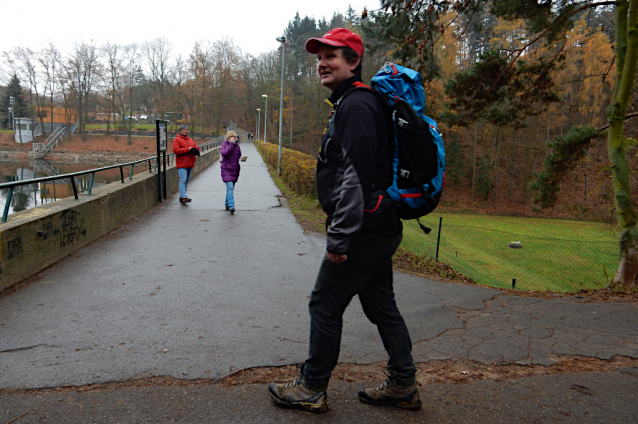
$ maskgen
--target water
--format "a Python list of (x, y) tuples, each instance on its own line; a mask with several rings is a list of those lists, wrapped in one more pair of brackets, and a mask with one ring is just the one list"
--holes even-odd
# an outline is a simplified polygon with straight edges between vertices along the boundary
[[(69, 178), (53, 181), (43, 182), (15, 187), (9, 210), (9, 215), (14, 213), (73, 196), (73, 189)], [(108, 164), (79, 164), (67, 165), (53, 164), (43, 160), (39, 159), (19, 162), (0, 162), (0, 183), (18, 181), (77, 172), (108, 166)], [(120, 172), (119, 168), (96, 172), (93, 184), (93, 189), (106, 184), (120, 180)], [(87, 192), (90, 181), (90, 174), (75, 178), (76, 186), (80, 193)], [(0, 192), (0, 215), (4, 210), (8, 195), (9, 188), (2, 188)], [(134, 175), (148, 170), (148, 163), (135, 164)], [(124, 166), (124, 177), (128, 178), (130, 171), (130, 166)]]

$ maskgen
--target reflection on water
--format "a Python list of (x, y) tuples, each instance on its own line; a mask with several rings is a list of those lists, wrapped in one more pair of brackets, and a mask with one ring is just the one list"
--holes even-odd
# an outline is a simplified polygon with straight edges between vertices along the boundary
[[(73, 196), (73, 188), (69, 178), (58, 180), (24, 185), (15, 187), (9, 210), (9, 214), (21, 211), (69, 197)], [(104, 164), (87, 164), (65, 165), (52, 164), (42, 159), (34, 159), (27, 162), (0, 162), (0, 182), (3, 183), (66, 174), (108, 166)], [(120, 172), (119, 168), (96, 172), (93, 184), (93, 189), (106, 184), (120, 180)], [(80, 193), (88, 191), (90, 180), (90, 173), (79, 177), (75, 177), (76, 187)], [(0, 192), (0, 214), (4, 211), (9, 189), (4, 187)], [(148, 170), (147, 163), (135, 164), (134, 175)], [(130, 166), (124, 166), (124, 173), (126, 179), (130, 173)]]

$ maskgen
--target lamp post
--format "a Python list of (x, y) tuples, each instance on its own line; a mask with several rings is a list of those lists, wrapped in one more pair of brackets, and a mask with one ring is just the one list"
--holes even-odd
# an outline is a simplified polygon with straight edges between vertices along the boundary
[(15, 98), (14, 96), (10, 96), (9, 98), (10, 102), (10, 108), (9, 108), (11, 115), (11, 126), (15, 131), (15, 122), (14, 124), (15, 116), (15, 105), (14, 107), (15, 102)]
[(257, 132), (257, 140), (259, 140), (260, 122), (261, 109), (256, 109), (258, 112), (257, 129), (256, 134)]
[(281, 83), (280, 106), (279, 133), (279, 139), (278, 162), (278, 175), (281, 175), (280, 169), (281, 167), (282, 147), (283, 115), (283, 108), (284, 86), (284, 63), (285, 49), (285, 45), (286, 37), (277, 37), (276, 40), (281, 43), (282, 54), (281, 55), (282, 59), (281, 76)]
[(265, 103), (265, 115), (264, 132), (264, 144), (266, 144), (267, 132), (267, 110), (268, 96), (264, 94), (264, 95), (261, 96), (266, 98)]

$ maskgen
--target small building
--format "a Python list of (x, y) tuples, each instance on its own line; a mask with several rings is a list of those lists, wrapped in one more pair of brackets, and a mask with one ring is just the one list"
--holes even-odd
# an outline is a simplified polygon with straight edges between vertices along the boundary
[(19, 118), (14, 118), (15, 140), (18, 143), (25, 143), (32, 142), (35, 137), (42, 135), (37, 120), (29, 118), (21, 117), (17, 117)]
[(51, 133), (56, 129), (67, 124), (71, 125), (78, 121), (79, 116), (77, 111), (68, 108), (48, 107), (42, 107), (37, 109), (38, 122), (41, 116), (44, 126), (44, 132)]

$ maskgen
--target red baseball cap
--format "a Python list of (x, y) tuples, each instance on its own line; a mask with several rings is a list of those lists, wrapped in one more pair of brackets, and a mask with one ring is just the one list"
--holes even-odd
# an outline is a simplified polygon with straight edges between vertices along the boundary
[(345, 28), (335, 28), (326, 33), (322, 38), (312, 38), (308, 39), (305, 45), (306, 50), (310, 53), (317, 54), (321, 44), (334, 47), (350, 47), (361, 57), (363, 57), (364, 49), (362, 41), (359, 35)]

